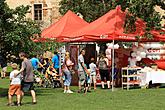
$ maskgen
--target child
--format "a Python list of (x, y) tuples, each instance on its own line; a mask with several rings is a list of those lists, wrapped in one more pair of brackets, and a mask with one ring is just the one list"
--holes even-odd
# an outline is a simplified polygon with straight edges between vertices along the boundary
[[(92, 92), (90, 91), (89, 91), (90, 81), (90, 69), (87, 69), (87, 71), (85, 71), (85, 77), (84, 90), (84, 94), (88, 93), (86, 92)], [(86, 66), (88, 65), (84, 64), (86, 68), (88, 67)]]
[(17, 96), (17, 106), (20, 106), (21, 94), (22, 93), (21, 90), (21, 74), (20, 74), (15, 77), (15, 73), (16, 75), (19, 71), (17, 69), (18, 67), (16, 63), (14, 63), (11, 65), (13, 70), (10, 74), (10, 83), (11, 81), (8, 93), (8, 102), (9, 100), (8, 104), (9, 106), (13, 106), (14, 104), (12, 102), (12, 98), (15, 93)]
[(47, 68), (46, 72), (49, 76), (50, 75), (55, 78), (59, 76), (57, 72), (53, 67), (53, 65), (51, 65)]
[(94, 90), (96, 90), (96, 64), (93, 62), (95, 61), (94, 58), (91, 58), (91, 63), (89, 64), (90, 72), (90, 88), (93, 81), (94, 86)]

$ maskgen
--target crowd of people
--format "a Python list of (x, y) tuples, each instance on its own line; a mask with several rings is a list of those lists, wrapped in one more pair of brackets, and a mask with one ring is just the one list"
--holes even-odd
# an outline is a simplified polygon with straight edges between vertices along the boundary
[[(60, 66), (60, 60), (59, 56), (58, 51), (55, 51), (53, 57), (51, 58), (44, 58), (41, 56), (39, 60), (35, 54), (31, 59), (28, 58), (26, 54), (22, 52), (18, 54), (20, 58), (22, 61), (22, 63), (19, 71), (18, 66), (18, 64), (14, 63), (11, 66), (13, 70), (10, 74), (10, 85), (8, 93), (8, 97), (9, 101), (8, 100), (8, 105), (11, 106), (13, 105), (12, 98), (12, 97), (15, 93), (17, 96), (17, 105), (20, 106), (25, 92), (30, 92), (32, 97), (32, 104), (36, 104), (37, 103), (35, 90), (34, 89), (34, 84), (36, 80), (35, 76), (34, 71), (37, 71), (44, 75), (45, 78), (48, 74), (49, 74), (56, 77), (59, 76), (62, 81), (62, 86), (64, 90), (63, 93), (73, 93), (73, 92), (70, 88), (71, 83), (72, 79), (72, 76), (75, 72), (73, 68), (75, 64), (71, 61), (70, 54), (71, 53), (67, 52), (66, 51), (64, 61), (63, 61)], [(109, 68), (109, 61), (105, 55), (106, 54), (101, 54), (98, 61), (96, 63), (96, 59), (92, 57), (90, 60), (89, 69), (85, 63), (84, 59), (85, 53), (85, 49), (82, 49), (78, 57), (78, 82), (79, 88), (78, 93), (82, 93), (86, 94), (86, 93), (91, 91), (92, 85), (93, 82), (93, 89), (96, 90), (96, 72), (98, 68), (100, 73), (101, 79), (101, 86), (104, 90), (104, 84), (106, 78), (107, 83), (107, 87), (109, 90), (110, 86), (110, 76), (108, 68)], [(5, 70), (7, 65), (1, 65), (2, 68), (1, 77), (5, 77), (2, 74), (4, 70)], [(40, 85), (41, 87), (44, 81), (40, 78)], [(61, 65), (61, 70), (59, 69), (60, 67)]]

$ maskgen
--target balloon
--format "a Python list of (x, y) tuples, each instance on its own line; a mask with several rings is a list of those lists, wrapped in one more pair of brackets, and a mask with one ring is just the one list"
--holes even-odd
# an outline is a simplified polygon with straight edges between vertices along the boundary
[(146, 58), (146, 53), (145, 52), (141, 52), (140, 55), (141, 58)]
[(151, 48), (150, 44), (148, 42), (146, 45), (145, 43), (145, 48), (148, 48), (146, 49)]
[(152, 59), (152, 56), (150, 55), (146, 57), (150, 58), (148, 59)]
[(112, 49), (113, 48), (113, 44), (111, 43), (107, 43), (108, 49)]
[(157, 59), (160, 60), (161, 59), (160, 55), (157, 55)]
[(138, 55), (136, 58), (137, 61), (140, 61), (141, 59), (140, 55), (139, 57)]
[(106, 53), (106, 57), (110, 60), (111, 60), (111, 49), (107, 48), (105, 52)]
[(138, 51), (136, 53), (139, 57), (141, 53), (142, 52)]
[(155, 55), (152, 56), (153, 59), (157, 59), (157, 56)]
[(114, 49), (118, 49), (119, 47), (118, 43), (117, 45), (116, 43), (114, 46)]
[(134, 51), (131, 55), (132, 57), (136, 57), (136, 53)]

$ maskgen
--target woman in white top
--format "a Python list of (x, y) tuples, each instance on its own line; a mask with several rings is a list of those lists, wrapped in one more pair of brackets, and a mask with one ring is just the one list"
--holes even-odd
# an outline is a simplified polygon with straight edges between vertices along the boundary
[(130, 67), (136, 67), (136, 61), (137, 63), (136, 55), (134, 58), (133, 51), (130, 52), (130, 57), (128, 58), (129, 66)]

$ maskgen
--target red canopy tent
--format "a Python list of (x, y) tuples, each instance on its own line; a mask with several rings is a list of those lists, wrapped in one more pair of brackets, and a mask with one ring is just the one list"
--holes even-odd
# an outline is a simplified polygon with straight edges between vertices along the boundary
[(66, 36), (67, 33), (72, 33), (85, 26), (89, 24), (88, 23), (79, 17), (71, 11), (69, 10), (61, 19), (47, 28), (43, 30), (41, 34), (41, 38), (36, 39), (39, 41), (41, 41), (39, 40), (44, 41), (44, 39), (51, 39), (56, 40), (54, 39), (58, 40), (57, 38), (61, 37), (62, 36)]
[[(142, 36), (145, 32), (145, 30), (146, 26), (144, 21), (140, 19), (136, 19), (138, 20), (135, 22), (136, 27), (136, 31), (132, 33), (127, 33), (129, 34), (124, 33), (124, 27), (126, 16), (126, 12), (123, 12), (120, 7), (119, 5), (116, 9), (110, 11), (106, 14), (101, 17), (95, 21), (86, 26), (75, 32), (66, 34), (68, 36), (65, 36), (63, 41), (68, 42), (74, 42), (81, 41), (78, 39), (81, 39), (82, 43), (84, 41), (94, 40), (92, 41), (106, 41), (113, 40), (113, 44), (114, 42), (114, 40), (131, 41), (137, 41), (136, 36)], [(165, 36), (160, 34), (158, 31), (155, 30), (150, 32), (154, 35), (154, 40), (149, 40), (141, 38), (140, 39), (140, 40), (147, 41), (161, 41), (159, 40), (165, 41)], [(114, 67), (114, 50), (113, 48), (112, 61), (112, 71)], [(114, 73), (114, 71), (113, 70), (112, 73), (112, 77)], [(113, 90), (113, 85), (112, 87), (112, 92)], [(113, 76), (112, 79), (113, 81)]]
[(77, 37), (85, 36), (84, 38), (92, 39), (104, 41), (111, 40), (112, 40), (114, 36), (116, 40), (129, 40), (133, 41), (137, 39), (134, 36), (141, 34), (142, 34), (143, 30), (144, 32), (145, 27), (145, 23), (140, 19), (138, 19), (135, 23), (136, 27), (136, 31), (132, 33), (126, 34), (124, 33), (124, 29), (123, 27), (125, 22), (126, 14), (126, 13), (121, 10), (120, 6), (119, 5), (116, 9), (112, 10), (111, 10), (106, 14), (101, 17), (88, 25), (82, 28), (77, 31), (72, 33), (68, 33), (66, 37), (73, 39)]
[[(80, 29), (72, 33), (68, 33), (63, 37), (61, 37), (65, 39), (61, 39), (59, 40), (65, 42), (69, 42), (88, 41), (105, 41), (114, 40), (131, 41), (137, 41), (136, 36), (142, 36), (145, 32), (146, 25), (144, 21), (138, 18), (135, 23), (136, 27), (136, 31), (131, 33), (124, 33), (124, 27), (126, 16), (126, 12), (123, 12), (120, 7), (121, 6), (117, 6), (116, 9), (110, 11), (98, 19), (88, 25), (87, 25)], [(150, 40), (142, 38), (141, 37), (141, 41), (165, 41), (165, 36), (164, 34), (160, 34), (160, 31), (153, 30), (151, 33), (154, 37), (154, 39), (150, 39)], [(80, 40), (75, 40), (77, 39), (82, 39)], [(162, 30), (161, 30), (162, 32), (164, 31)]]

